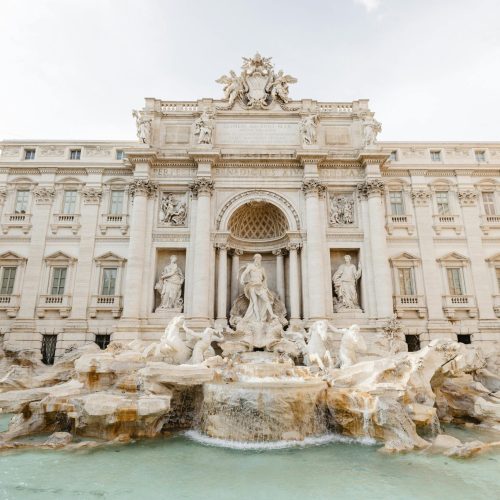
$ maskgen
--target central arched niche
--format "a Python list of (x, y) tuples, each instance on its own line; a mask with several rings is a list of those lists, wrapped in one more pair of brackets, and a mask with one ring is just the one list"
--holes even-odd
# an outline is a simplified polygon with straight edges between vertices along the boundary
[(287, 219), (281, 210), (270, 202), (260, 201), (251, 201), (238, 208), (228, 221), (228, 229), (232, 238), (245, 242), (260, 242), (269, 244), (285, 238), (289, 228)]

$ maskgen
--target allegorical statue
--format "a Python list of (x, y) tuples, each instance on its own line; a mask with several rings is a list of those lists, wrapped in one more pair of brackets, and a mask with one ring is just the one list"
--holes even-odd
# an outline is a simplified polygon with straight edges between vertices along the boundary
[(339, 266), (334, 274), (332, 279), (337, 297), (337, 301), (335, 308), (337, 312), (346, 309), (358, 309), (359, 305), (356, 288), (356, 283), (361, 275), (361, 265), (357, 267), (351, 263), (351, 255), (345, 255), (344, 257), (345, 263)]
[(201, 115), (195, 122), (195, 135), (198, 135), (198, 144), (211, 144), (212, 140), (212, 134), (214, 126), (213, 121), (210, 115), (206, 110)]
[(182, 309), (182, 286), (184, 282), (184, 276), (182, 271), (177, 264), (177, 257), (173, 254), (170, 258), (170, 264), (166, 265), (155, 288), (161, 294), (161, 301), (159, 309)]
[(364, 142), (366, 147), (374, 146), (378, 133), (382, 132), (381, 131), (381, 123), (374, 119), (365, 123), (363, 128)]
[(151, 136), (152, 119), (145, 119), (137, 110), (133, 110), (133, 116), (136, 120), (137, 136), (143, 144), (144, 143), (149, 144)]
[(317, 138), (317, 133), (318, 115), (311, 115), (303, 118), (302, 119), (299, 124), (299, 130), (301, 134), (302, 140), (305, 145), (311, 145), (316, 144)]
[(248, 307), (244, 316), (244, 320), (251, 321), (266, 322), (277, 318), (272, 309), (272, 303), (273, 299), (271, 293), (268, 288), (267, 281), (267, 276), (265, 270), (262, 266), (262, 258), (260, 254), (254, 254), (253, 262), (246, 265), (242, 273), (240, 280), (241, 284), (244, 288), (244, 293), (249, 301)]

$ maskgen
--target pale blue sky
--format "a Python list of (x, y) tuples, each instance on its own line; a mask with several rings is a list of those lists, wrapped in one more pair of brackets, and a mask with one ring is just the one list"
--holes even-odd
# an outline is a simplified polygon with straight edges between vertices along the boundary
[(220, 86), (213, 81), (230, 69), (239, 70), (242, 56), (252, 56), (257, 50), (266, 56), (272, 56), (277, 69), (283, 69), (300, 80), (291, 89), (291, 97), (335, 101), (369, 98), (371, 107), (383, 125), (382, 140), (500, 140), (500, 2), (496, 0), (267, 0), (177, 0), (0, 0), (0, 49), (1, 53), (0, 104), (0, 139), (135, 139), (131, 108), (141, 108), (145, 96), (176, 100), (221, 96)]

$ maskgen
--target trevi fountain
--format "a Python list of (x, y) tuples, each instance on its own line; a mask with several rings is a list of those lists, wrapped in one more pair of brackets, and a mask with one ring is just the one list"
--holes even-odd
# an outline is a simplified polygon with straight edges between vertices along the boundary
[[(475, 197), (464, 191), (460, 198), (464, 221), (448, 216), (430, 226), (430, 196), (419, 176), (412, 194), (416, 217), (383, 215), (383, 198), (391, 181), (387, 152), (375, 140), (380, 127), (364, 101), (347, 104), (292, 101), (287, 94), (294, 77), (274, 71), (269, 57), (245, 58), (242, 75), (231, 72), (217, 80), (224, 85), (224, 99), (178, 104), (149, 100), (145, 111), (135, 112), (139, 144), (124, 147), (128, 160), (121, 166), (134, 176), (126, 195), (132, 204), (130, 235), (126, 216), (117, 214), (116, 204), (123, 203), (122, 179), (102, 191), (98, 184), (85, 189), (80, 226), (65, 213), (49, 227), (59, 243), (82, 232), (80, 258), (71, 258), (72, 246), (44, 257), (37, 254), (46, 237), (37, 218), (47, 216), (55, 194), (50, 187), (37, 187), (33, 227), (24, 227), (25, 212), (3, 225), (3, 246), (18, 245), (1, 256), (3, 269), (19, 268), (19, 274), (3, 271), (0, 359), (0, 497), (5, 498), (288, 498), (500, 498), (500, 387), (497, 308), (486, 291), (477, 289), (477, 302), (460, 287), (471, 284), (468, 264), (485, 286), (499, 255), (480, 261), (480, 247), (451, 251), (462, 222), (472, 234)], [(483, 329), (471, 342), (458, 342), (461, 324)], [(450, 253), (436, 260), (432, 230), (450, 246)], [(419, 250), (403, 251), (416, 230), (422, 244)], [(179, 120), (165, 135), (158, 134), (161, 120)], [(110, 214), (96, 212), (103, 197), (110, 197)], [(261, 140), (275, 141), (273, 154), (263, 155)], [(22, 250), (21, 231), (39, 243)], [(179, 144), (185, 139), (195, 151), (187, 160)], [(440, 276), (453, 291), (441, 297)], [(288, 120), (270, 128), (262, 118)], [(260, 174), (253, 173), (255, 154), (261, 158)], [(400, 207), (398, 195), (387, 198), (389, 205)], [(174, 183), (159, 194), (157, 182)], [(13, 156), (6, 145), (2, 158), (12, 162)], [(50, 294), (37, 294), (51, 279)], [(421, 339), (409, 351), (408, 337)], [(301, 151), (300, 156), (286, 153), (287, 146)], [(241, 187), (225, 172), (241, 176)], [(53, 328), (38, 344), (42, 328)], [(91, 149), (95, 158), (108, 146)], [(494, 235), (496, 224), (490, 221), (486, 229)], [(340, 142), (344, 150), (328, 150)], [(226, 148), (215, 152), (218, 141)], [(95, 220), (101, 221), (96, 238)], [(155, 211), (155, 222), (146, 215)]]

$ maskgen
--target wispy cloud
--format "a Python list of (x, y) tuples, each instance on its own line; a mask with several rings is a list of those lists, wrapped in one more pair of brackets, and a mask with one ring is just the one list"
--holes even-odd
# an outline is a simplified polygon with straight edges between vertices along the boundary
[(360, 4), (365, 8), (367, 12), (371, 12), (376, 10), (380, 5), (381, 4), (381, 0), (354, 0), (355, 3)]

